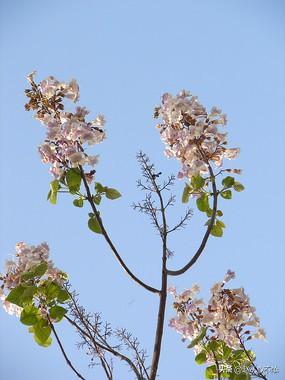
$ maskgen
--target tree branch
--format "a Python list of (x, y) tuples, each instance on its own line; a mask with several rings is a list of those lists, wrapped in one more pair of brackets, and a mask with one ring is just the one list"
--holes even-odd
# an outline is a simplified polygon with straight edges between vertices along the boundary
[(255, 369), (256, 373), (257, 374), (253, 374), (256, 376), (263, 379), (263, 380), (267, 380), (267, 378), (260, 372), (250, 356), (236, 328), (234, 328), (236, 334), (240, 342), (241, 346), (250, 362), (254, 369)]
[(94, 202), (93, 201), (91, 192), (88, 184), (82, 167), (80, 165), (80, 169), (81, 175), (87, 195), (87, 199), (97, 219), (99, 224), (102, 231), (102, 234), (112, 251), (118, 261), (122, 267), (126, 272), (134, 281), (147, 290), (154, 293), (159, 293), (159, 290), (145, 283), (135, 276), (125, 263), (121, 257), (113, 243), (110, 238), (104, 226), (101, 218)]
[(198, 259), (202, 253), (205, 247), (207, 242), (210, 235), (210, 233), (215, 222), (216, 215), (217, 209), (217, 200), (218, 196), (214, 174), (210, 164), (208, 164), (209, 172), (210, 172), (213, 194), (213, 203), (212, 214), (211, 219), (201, 243), (201, 244), (196, 252), (189, 262), (183, 267), (181, 269), (175, 270), (167, 270), (167, 274), (173, 276), (177, 276), (181, 275), (186, 272), (189, 268), (193, 266)]
[(161, 277), (161, 281), (160, 300), (157, 321), (156, 333), (153, 354), (152, 358), (152, 362), (149, 380), (155, 380), (156, 378), (160, 356), (164, 325), (165, 313), (166, 304), (167, 296), (167, 270), (166, 266), (167, 258), (167, 223), (166, 219), (165, 208), (161, 192), (156, 183), (154, 175), (152, 181), (157, 194), (159, 198), (163, 224), (162, 235), (162, 240), (163, 244), (162, 251), (162, 260)]
[(85, 380), (85, 379), (74, 367), (68, 357), (66, 353), (58, 335), (53, 324), (50, 319), (49, 315), (47, 313), (47, 318), (50, 326), (56, 339), (62, 353), (68, 365), (72, 370), (81, 380)]

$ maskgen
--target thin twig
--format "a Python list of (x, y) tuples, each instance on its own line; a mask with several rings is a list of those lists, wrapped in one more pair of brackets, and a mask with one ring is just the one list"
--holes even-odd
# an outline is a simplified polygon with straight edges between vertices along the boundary
[(236, 328), (234, 328), (236, 334), (240, 342), (241, 346), (250, 362), (253, 367), (256, 371), (256, 374), (253, 375), (257, 376), (265, 380), (267, 380), (266, 376), (261, 373), (255, 364), (253, 360), (250, 356), (239, 334)]
[(50, 319), (49, 315), (47, 313), (47, 316), (49, 323), (50, 326), (56, 339), (62, 353), (68, 365), (79, 378), (83, 380), (86, 380), (74, 367), (71, 362), (66, 353), (58, 335), (53, 324)]

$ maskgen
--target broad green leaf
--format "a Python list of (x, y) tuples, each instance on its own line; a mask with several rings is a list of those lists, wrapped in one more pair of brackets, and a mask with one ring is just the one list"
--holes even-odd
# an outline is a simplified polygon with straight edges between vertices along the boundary
[(234, 190), (238, 192), (240, 192), (244, 190), (246, 188), (239, 182), (235, 181), (234, 185), (233, 186)]
[(191, 181), (191, 185), (192, 185), (194, 189), (201, 189), (205, 184), (205, 179), (199, 175), (195, 176), (192, 176)]
[(76, 199), (73, 201), (73, 205), (77, 207), (81, 207), (79, 208), (83, 207), (84, 201), (82, 198), (78, 198), (80, 199)]
[(195, 360), (195, 362), (199, 365), (204, 364), (207, 360), (207, 356), (205, 351), (204, 351), (200, 352), (200, 353), (196, 355)]
[(56, 306), (51, 307), (49, 311), (50, 317), (58, 322), (63, 318), (67, 311), (65, 308), (56, 305)]
[(23, 308), (23, 309), (20, 316), (20, 321), (24, 324), (30, 326), (32, 326), (37, 323), (39, 314), (38, 310), (35, 306), (31, 305), (28, 305)]
[(233, 177), (229, 176), (225, 177), (222, 181), (222, 185), (227, 188), (232, 187), (234, 185), (235, 181)]
[(71, 168), (73, 169), (69, 169), (66, 173), (66, 179), (67, 185), (71, 194), (74, 194), (80, 190), (81, 182), (81, 176), (80, 169), (78, 168)]
[(59, 285), (53, 282), (50, 283), (49, 282), (45, 289), (45, 293), (48, 301), (51, 301), (58, 297), (59, 293), (60, 293), (61, 289)]
[(217, 369), (215, 365), (212, 365), (208, 367), (205, 370), (205, 378), (208, 379), (216, 379), (217, 377)]
[(190, 195), (190, 188), (188, 184), (185, 184), (185, 185), (182, 196), (182, 203), (188, 203)]
[(119, 199), (117, 198), (121, 197), (121, 195), (119, 191), (113, 188), (109, 188), (107, 186), (105, 190), (106, 196), (107, 198), (112, 200)]
[(44, 275), (48, 267), (47, 263), (46, 262), (42, 262), (42, 263), (33, 266), (28, 272), (24, 273), (21, 277), (22, 280), (27, 281), (25, 280), (31, 279), (35, 277), (40, 277)]
[(40, 343), (42, 344), (46, 343), (46, 342), (50, 336), (51, 332), (51, 328), (43, 318), (42, 317), (33, 327), (35, 336)]
[(34, 296), (37, 291), (37, 287), (35, 286), (26, 286), (22, 295), (21, 300), (22, 304), (28, 303), (32, 302)]
[(200, 211), (205, 212), (209, 209), (209, 205), (208, 194), (205, 194), (205, 193), (201, 195), (201, 197), (196, 200), (197, 207)]
[(5, 300), (10, 302), (11, 303), (15, 304), (21, 307), (22, 307), (22, 297), (25, 290), (25, 287), (21, 286), (15, 287), (17, 288), (12, 289), (8, 295)]
[(93, 215), (88, 221), (88, 226), (90, 230), (96, 233), (101, 234), (102, 234), (102, 231), (98, 221), (95, 215)]
[(68, 300), (70, 299), (70, 297), (67, 291), (62, 289), (63, 290), (60, 290), (57, 296), (57, 298), (58, 302), (63, 303)]
[(202, 327), (200, 334), (195, 338), (192, 341), (187, 347), (190, 348), (192, 348), (197, 344), (205, 337), (207, 329), (204, 327)]
[(46, 341), (42, 342), (37, 336), (38, 335), (34, 334), (34, 339), (37, 344), (43, 347), (45, 347), (45, 348), (50, 346), (52, 342), (52, 338), (49, 336)]
[(221, 192), (220, 195), (225, 199), (231, 199), (232, 197), (232, 191), (230, 190), (225, 190)]
[(211, 231), (211, 235), (217, 237), (222, 237), (223, 235), (223, 228), (220, 226), (216, 224), (212, 227)]

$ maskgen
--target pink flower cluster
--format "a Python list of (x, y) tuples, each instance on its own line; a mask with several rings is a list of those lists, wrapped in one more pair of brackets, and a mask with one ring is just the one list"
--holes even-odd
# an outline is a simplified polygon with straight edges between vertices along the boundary
[(33, 102), (29, 109), (41, 109), (37, 112), (36, 116), (46, 128), (46, 138), (44, 143), (38, 148), (43, 162), (51, 164), (51, 171), (55, 178), (59, 178), (67, 168), (89, 165), (93, 167), (98, 161), (98, 155), (89, 155), (85, 150), (84, 145), (92, 146), (101, 142), (105, 137), (105, 133), (103, 129), (105, 122), (104, 116), (99, 114), (93, 121), (88, 122), (84, 119), (89, 112), (85, 107), (77, 107), (75, 112), (65, 112), (62, 102), (63, 97), (76, 102), (79, 98), (79, 88), (77, 83), (74, 79), (68, 83), (59, 82), (58, 80), (51, 76), (44, 80), (37, 86), (33, 80), (34, 72), (27, 77), (35, 91), (31, 94), (27, 93), (30, 97), (34, 96), (30, 102)]
[(208, 166), (209, 161), (212, 161), (217, 167), (221, 167), (224, 158), (233, 159), (237, 157), (239, 153), (239, 148), (227, 148), (226, 132), (219, 130), (227, 124), (226, 115), (221, 112), (217, 107), (213, 107), (209, 114), (204, 107), (200, 104), (196, 96), (192, 96), (189, 92), (183, 90), (176, 97), (168, 93), (163, 95), (161, 105), (155, 109), (154, 117), (161, 118), (163, 122), (158, 125), (162, 140), (166, 146), (165, 153), (167, 157), (176, 157), (182, 164), (182, 169), (177, 176), (190, 178), (194, 175), (203, 175), (209, 173)]
[(260, 322), (255, 312), (255, 308), (250, 305), (249, 297), (245, 293), (243, 288), (231, 289), (225, 288), (226, 283), (235, 277), (234, 272), (228, 271), (223, 281), (215, 284), (211, 290), (211, 298), (206, 306), (202, 299), (195, 298), (200, 288), (196, 285), (180, 294), (177, 294), (175, 288), (170, 288), (169, 291), (175, 298), (174, 306), (177, 312), (177, 316), (170, 320), (169, 325), (182, 335), (184, 339), (188, 339), (191, 341), (198, 336), (204, 327), (207, 331), (204, 340), (194, 347), (196, 352), (201, 352), (204, 341), (217, 340), (222, 340), (230, 347), (234, 349), (241, 349), (241, 342), (254, 338), (265, 339), (265, 334), (264, 330), (260, 328)]
[[(7, 301), (6, 302), (5, 290), (10, 291), (20, 285), (24, 285), (25, 281), (22, 276), (28, 272), (34, 267), (45, 262), (47, 265), (47, 269), (44, 276), (39, 280), (48, 279), (57, 283), (60, 285), (66, 280), (66, 274), (55, 267), (53, 263), (49, 258), (49, 247), (46, 242), (36, 246), (30, 246), (23, 242), (19, 242), (15, 248), (16, 250), (15, 259), (6, 261), (6, 272), (0, 276), (2, 283), (0, 290), (0, 298), (2, 301), (4, 309), (10, 314), (20, 315), (22, 308)], [(38, 279), (34, 279), (33, 282), (38, 281)]]

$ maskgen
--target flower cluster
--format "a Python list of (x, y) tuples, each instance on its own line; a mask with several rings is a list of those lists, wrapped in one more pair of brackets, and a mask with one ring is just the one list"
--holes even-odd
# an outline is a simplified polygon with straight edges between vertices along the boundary
[(183, 336), (183, 339), (194, 340), (201, 335), (201, 331), (205, 331), (201, 339), (195, 347), (196, 352), (200, 352), (206, 342), (213, 341), (222, 341), (229, 347), (233, 349), (240, 349), (242, 344), (246, 341), (253, 338), (261, 339), (265, 338), (265, 334), (264, 330), (260, 328), (260, 322), (255, 312), (255, 308), (250, 305), (249, 297), (245, 293), (243, 288), (229, 289), (224, 287), (226, 283), (235, 277), (234, 272), (228, 271), (223, 281), (214, 284), (211, 290), (211, 298), (206, 306), (202, 299), (195, 299), (196, 295), (199, 291), (199, 287), (195, 285), (181, 294), (177, 294), (175, 288), (170, 288), (169, 291), (175, 297), (174, 307), (177, 312), (177, 316), (170, 320), (170, 326)]
[[(39, 85), (34, 82), (35, 71), (27, 76), (32, 89), (26, 89), (26, 94), (30, 101), (25, 106), (26, 110), (35, 110), (37, 119), (46, 127), (46, 138), (44, 143), (38, 148), (43, 162), (51, 164), (51, 172), (55, 178), (60, 178), (67, 169), (85, 165), (89, 165), (93, 167), (98, 161), (98, 155), (89, 155), (85, 150), (84, 143), (90, 146), (100, 143), (105, 137), (105, 133), (103, 129), (105, 122), (104, 116), (99, 114), (93, 121), (89, 122), (84, 119), (89, 112), (85, 107), (77, 107), (74, 113), (64, 111), (63, 99), (66, 98), (76, 102), (79, 98), (79, 87), (75, 79), (67, 83), (61, 82), (51, 76), (42, 81)], [(88, 177), (93, 176), (95, 171), (91, 170)]]
[(217, 167), (221, 167), (223, 162), (223, 158), (232, 159), (236, 158), (239, 153), (239, 148), (227, 148), (226, 133), (221, 131), (221, 127), (225, 126), (227, 122), (226, 115), (221, 112), (217, 107), (213, 107), (209, 114), (206, 110), (204, 106), (199, 103), (197, 97), (192, 95), (183, 89), (176, 97), (168, 93), (163, 95), (161, 105), (155, 109), (154, 118), (161, 118), (163, 122), (158, 125), (162, 140), (166, 146), (165, 153), (167, 157), (176, 157), (182, 164), (182, 168), (178, 175), (179, 178), (190, 178), (194, 175), (204, 175), (209, 173), (208, 165), (211, 160)]
[(16, 252), (14, 260), (8, 260), (6, 263), (6, 273), (1, 275), (0, 279), (2, 282), (0, 289), (0, 298), (2, 301), (4, 309), (10, 314), (20, 315), (22, 308), (16, 304), (10, 302), (6, 299), (5, 290), (9, 292), (14, 289), (21, 286), (33, 286), (37, 285), (39, 281), (49, 280), (61, 286), (66, 279), (66, 274), (55, 267), (53, 263), (49, 258), (49, 247), (46, 242), (36, 246), (30, 246), (23, 242), (21, 242), (16, 245)]

